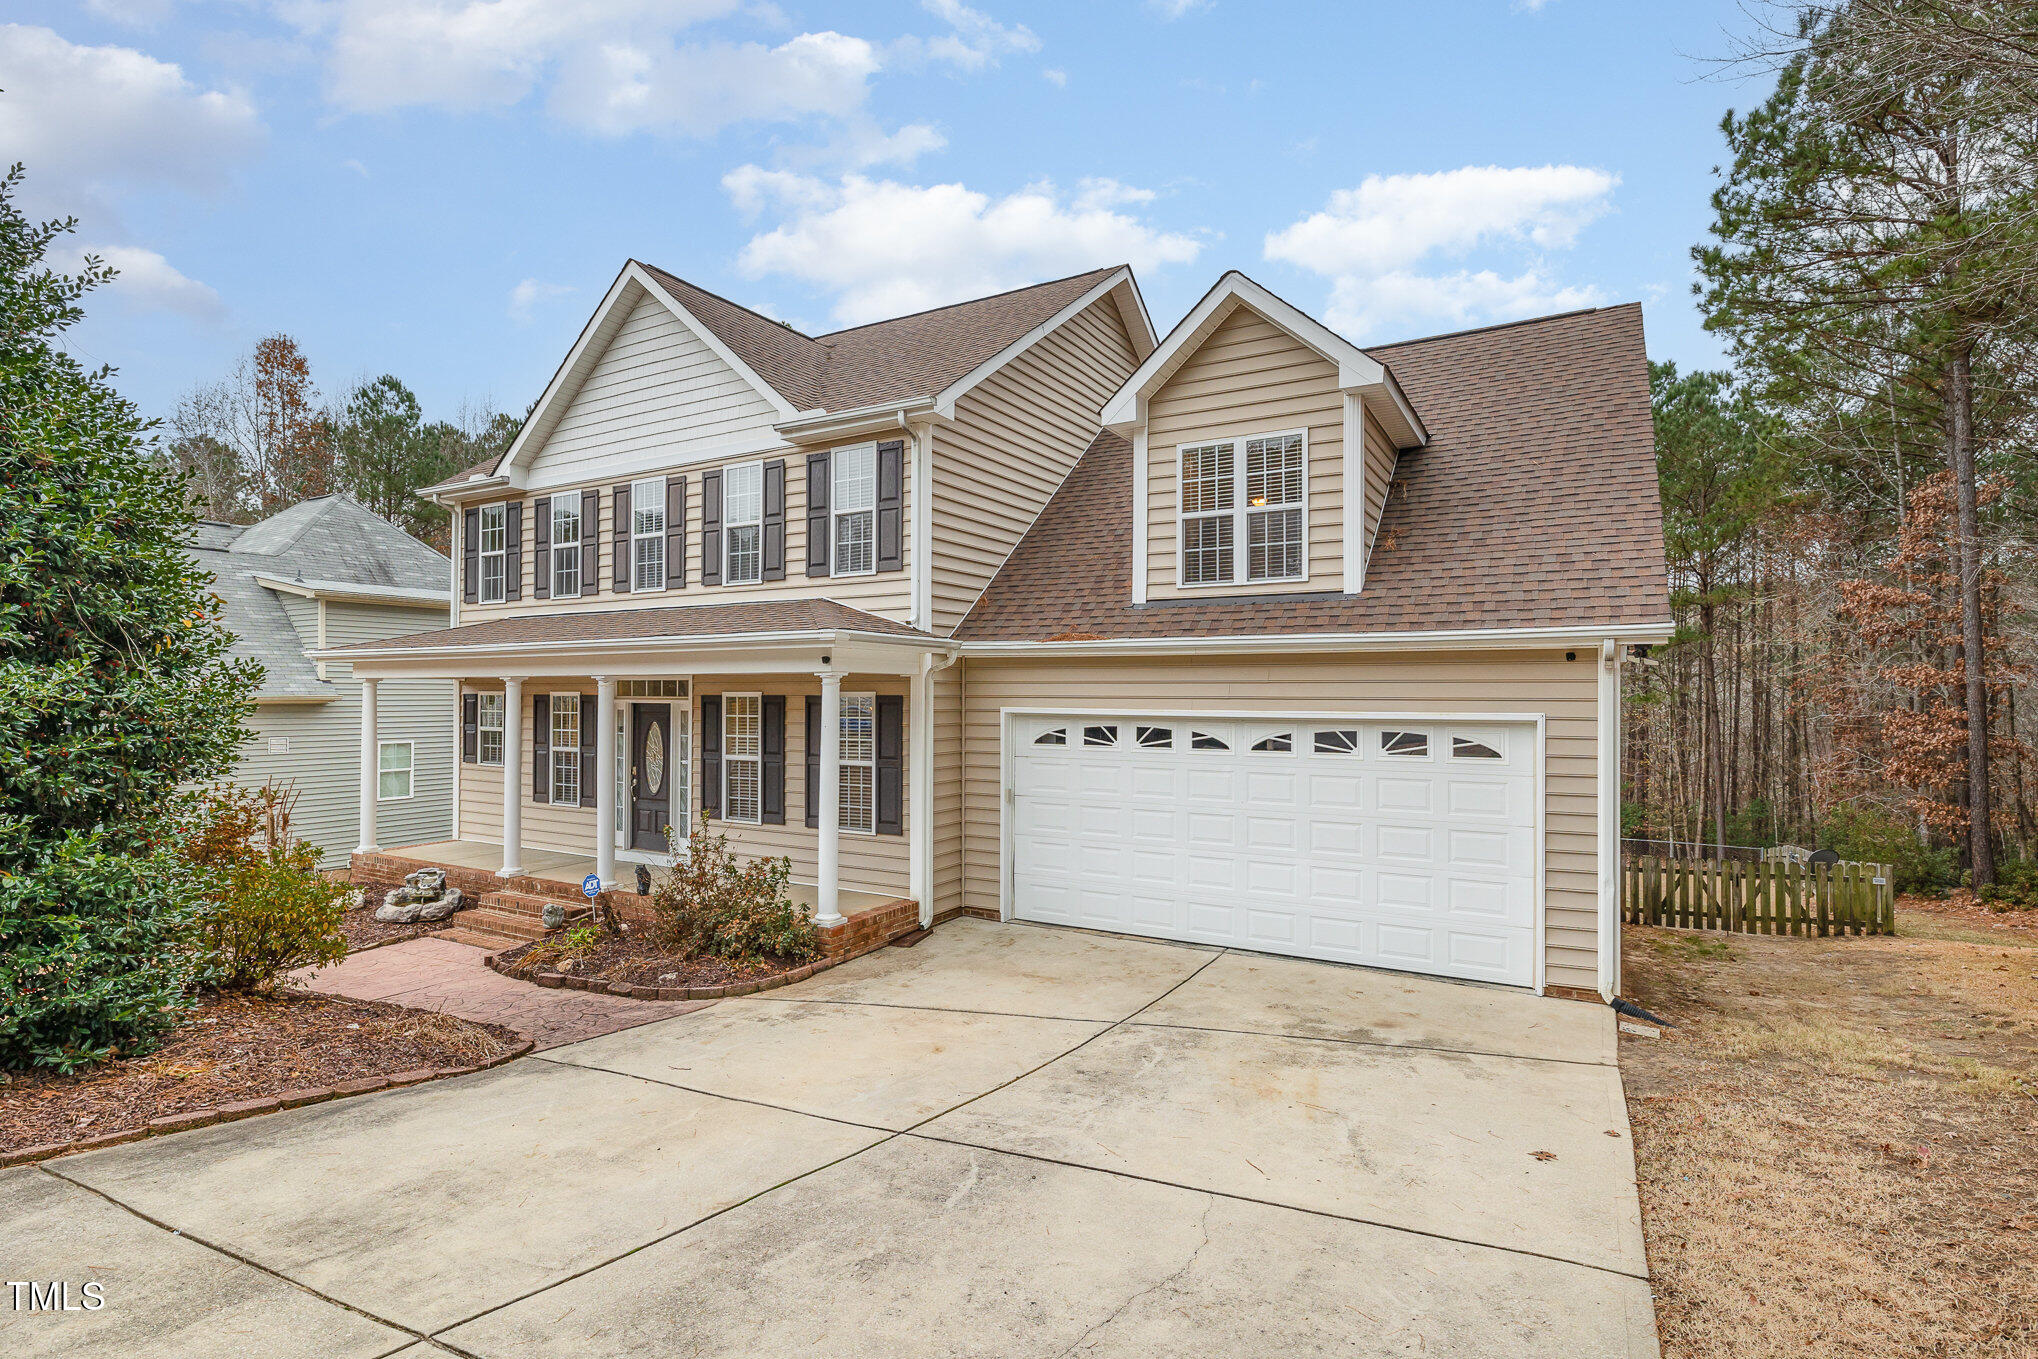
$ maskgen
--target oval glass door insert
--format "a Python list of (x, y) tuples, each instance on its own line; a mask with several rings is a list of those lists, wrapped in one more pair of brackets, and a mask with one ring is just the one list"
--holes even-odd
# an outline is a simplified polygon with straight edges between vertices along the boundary
[(656, 795), (661, 789), (665, 758), (665, 746), (662, 723), (653, 723), (646, 734), (644, 755), (646, 787), (647, 794)]

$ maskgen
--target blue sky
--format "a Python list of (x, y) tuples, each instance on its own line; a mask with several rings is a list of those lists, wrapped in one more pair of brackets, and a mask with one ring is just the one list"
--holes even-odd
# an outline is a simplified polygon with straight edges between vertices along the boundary
[(1689, 247), (1704, 231), (1720, 113), (1762, 93), (1716, 77), (1710, 63), (1744, 21), (1733, 0), (1652, 5), (1516, 0), (1384, 5), (1115, 0), (1053, 5), (937, 0), (804, 6), (724, 0), (93, 0), (15, 2), (0, 30), (0, 156), (29, 163), (28, 210), (80, 217), (79, 241), (124, 268), (73, 342), (152, 415), (227, 371), (261, 334), (296, 335), (328, 396), (387, 370), (411, 384), (435, 418), (485, 404), (518, 411), (537, 395), (624, 259), (635, 255), (813, 332), (1130, 259), (1159, 329), (1171, 326), (1222, 271), (1236, 266), (1364, 344), (1605, 302), (1643, 301), (1652, 357), (1719, 363), (1689, 299)]

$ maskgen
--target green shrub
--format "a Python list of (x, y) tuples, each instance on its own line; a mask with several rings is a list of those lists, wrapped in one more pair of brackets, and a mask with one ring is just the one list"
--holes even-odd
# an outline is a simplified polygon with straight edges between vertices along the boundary
[(1832, 810), (1823, 821), (1818, 837), (1819, 847), (1835, 850), (1843, 860), (1887, 864), (1893, 868), (1895, 890), (1901, 894), (1941, 895), (1958, 881), (1956, 853), (1952, 848), (1935, 849), (1920, 841), (1913, 829), (1877, 807), (1845, 804)]
[(2038, 909), (2038, 859), (2012, 859), (1998, 865), (1996, 883), (1980, 889), (1977, 895), (1984, 901), (2000, 909), (2027, 910)]
[(739, 864), (729, 849), (727, 837), (700, 826), (690, 837), (687, 856), (657, 885), (652, 895), (655, 941), (681, 958), (709, 955), (747, 964), (769, 958), (800, 962), (819, 956), (820, 935), (804, 909), (787, 899), (790, 861), (782, 856), (758, 858)]
[(200, 798), (183, 851), (199, 879), (206, 902), (199, 933), (213, 983), (225, 990), (266, 991), (293, 969), (336, 962), (347, 954), (347, 942), (340, 926), (353, 890), (319, 872), (317, 847), (291, 838), (288, 819), (296, 796), (271, 787), (253, 790), (224, 786), (208, 790)]

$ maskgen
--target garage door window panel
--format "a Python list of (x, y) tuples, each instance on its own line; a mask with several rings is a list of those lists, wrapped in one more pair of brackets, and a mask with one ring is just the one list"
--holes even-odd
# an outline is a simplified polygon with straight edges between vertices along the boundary
[(1091, 725), (1084, 728), (1082, 744), (1087, 747), (1108, 747), (1117, 745), (1119, 728), (1115, 725)]
[(1486, 760), (1501, 760), (1505, 757), (1498, 737), (1478, 738), (1461, 735), (1453, 735), (1451, 756), (1455, 759)]
[(1360, 748), (1360, 732), (1355, 729), (1318, 730), (1314, 734), (1312, 749), (1314, 753), (1358, 756)]
[(1173, 729), (1165, 726), (1140, 725), (1135, 728), (1135, 743), (1140, 747), (1146, 749), (1171, 749), (1173, 745)]
[(1422, 731), (1389, 729), (1381, 732), (1381, 750), (1384, 755), (1410, 759), (1429, 759), (1429, 733)]
[(1034, 744), (1041, 746), (1064, 746), (1068, 745), (1067, 729), (1063, 727), (1058, 727), (1043, 732), (1034, 738)]
[(1293, 753), (1294, 744), (1292, 731), (1267, 735), (1253, 742), (1250, 748), (1253, 753), (1278, 753), (1282, 754)]

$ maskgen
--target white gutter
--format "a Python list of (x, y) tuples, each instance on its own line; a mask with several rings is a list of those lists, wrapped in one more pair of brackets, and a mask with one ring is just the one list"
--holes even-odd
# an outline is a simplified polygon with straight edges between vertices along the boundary
[(423, 658), (488, 654), (527, 656), (578, 655), (593, 649), (624, 652), (667, 651), (677, 649), (760, 650), (793, 646), (878, 645), (952, 654), (960, 645), (944, 639), (914, 637), (849, 629), (726, 634), (700, 634), (639, 638), (580, 638), (556, 641), (495, 643), (476, 641), (434, 646), (358, 646), (310, 652), (314, 659), (342, 660)]
[(510, 477), (505, 474), (478, 474), (463, 481), (440, 484), (419, 489), (415, 494), (436, 503), (447, 501), (457, 502), (463, 499), (503, 490), (515, 489)]
[(916, 416), (925, 420), (934, 411), (934, 397), (924, 395), (904, 398), (868, 406), (824, 413), (778, 422), (772, 428), (789, 442), (812, 441), (893, 428), (909, 431), (909, 418)]
[(1499, 649), (1584, 644), (1594, 647), (1612, 631), (1630, 642), (1657, 642), (1669, 639), (1674, 627), (1667, 619), (1660, 623), (1507, 629), (1349, 633), (1279, 634), (1208, 637), (1123, 638), (1054, 642), (1032, 641), (982, 641), (961, 643), (965, 658), (1120, 656), (1244, 652), (1329, 652), (1367, 650), (1393, 651), (1444, 648)]
[(450, 608), (450, 592), (406, 587), (386, 587), (320, 580), (288, 579), (257, 572), (251, 575), (256, 584), (275, 591), (312, 599), (391, 604), (403, 606), (442, 606)]

